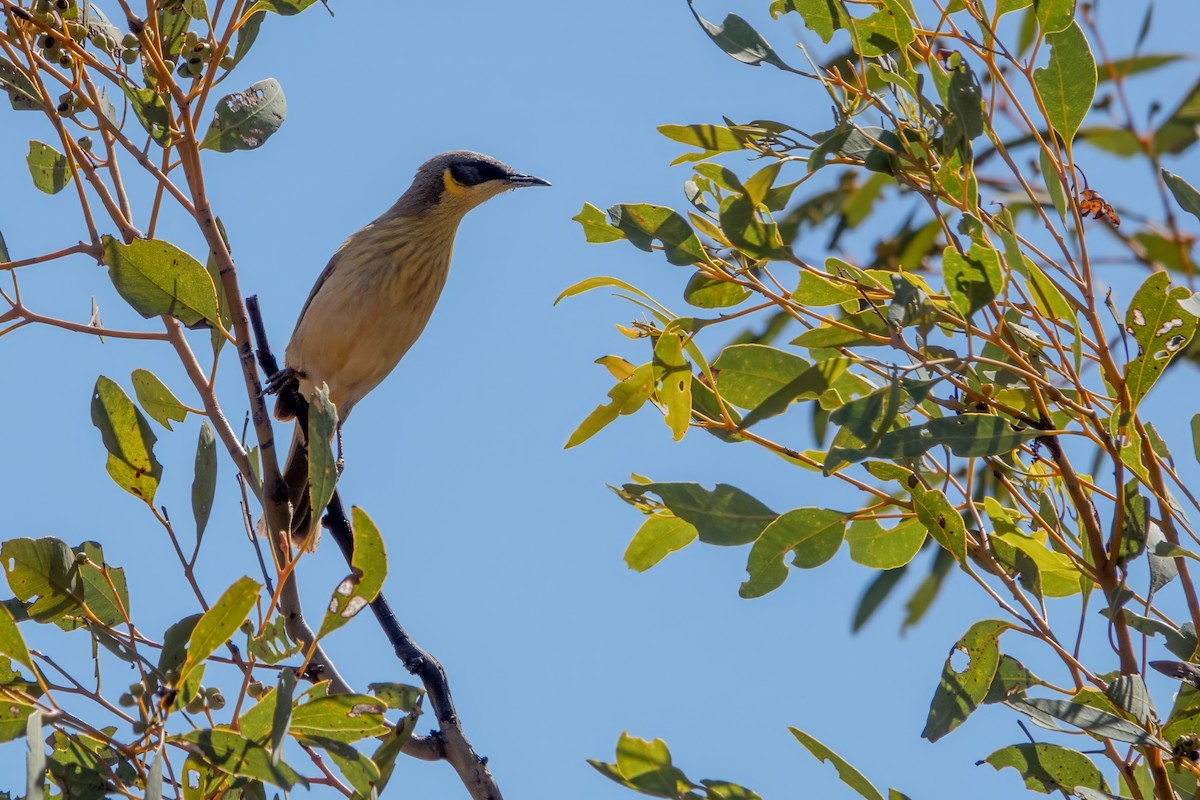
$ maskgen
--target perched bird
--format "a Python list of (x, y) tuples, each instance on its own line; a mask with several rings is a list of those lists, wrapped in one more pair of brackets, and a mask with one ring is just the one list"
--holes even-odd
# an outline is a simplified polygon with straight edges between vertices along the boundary
[[(454, 151), (435, 156), (419, 168), (410, 187), (388, 211), (349, 237), (337, 250), (317, 280), (299, 316), (284, 356), (284, 370), (269, 380), (268, 388), (276, 391), (294, 380), (306, 401), (323, 382), (338, 413), (340, 458), (340, 430), (355, 405), (389, 374), (421, 334), (446, 282), (457, 227), (468, 211), (502, 192), (519, 187), (551, 185), (543, 179), (520, 173), (491, 157), (468, 151)], [(314, 515), (310, 501), (307, 446), (298, 424), (283, 473), (293, 507), (292, 543), (315, 548), (321, 508)], [(281, 401), (276, 403), (275, 416), (282, 421), (293, 416)]]

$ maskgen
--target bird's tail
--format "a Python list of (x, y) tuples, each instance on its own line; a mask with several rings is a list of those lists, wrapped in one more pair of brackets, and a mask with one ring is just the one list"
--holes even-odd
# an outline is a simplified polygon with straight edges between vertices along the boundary
[(315, 551), (320, 535), (320, 527), (319, 516), (314, 520), (309, 481), (309, 463), (308, 450), (300, 426), (296, 424), (291, 444), (282, 474), (283, 482), (287, 488), (288, 498), (293, 510), (290, 535), (294, 547)]

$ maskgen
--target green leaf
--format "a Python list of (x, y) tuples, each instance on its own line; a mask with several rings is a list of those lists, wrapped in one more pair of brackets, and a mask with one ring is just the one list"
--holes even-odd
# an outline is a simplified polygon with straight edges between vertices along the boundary
[(421, 699), (425, 694), (424, 689), (405, 684), (389, 682), (368, 683), (368, 689), (372, 695), (390, 709), (399, 710), (406, 714), (419, 711)]
[(589, 759), (591, 765), (608, 778), (627, 787), (651, 796), (676, 799), (693, 786), (682, 773), (673, 767), (666, 743), (660, 739), (649, 741), (633, 737), (623, 732), (617, 743), (616, 764), (608, 764)]
[(738, 305), (750, 295), (750, 291), (732, 281), (714, 277), (702, 270), (697, 270), (689, 280), (684, 290), (684, 298), (687, 303), (696, 307), (705, 309), (726, 308)]
[(12, 260), (6, 243), (3, 236), (2, 232), (0, 232), (0, 264), (8, 262)]
[(825, 44), (829, 43), (835, 30), (844, 28), (848, 22), (847, 15), (836, 0), (787, 0), (788, 4), (802, 16), (806, 27), (818, 35)]
[(1059, 32), (1049, 34), (1045, 39), (1052, 49), (1048, 66), (1034, 70), (1034, 84), (1045, 108), (1048, 120), (1053, 130), (1068, 143), (1072, 140), (1091, 105), (1097, 84), (1097, 75), (1095, 61), (1086, 37), (1078, 23), (1073, 21)]
[(654, 348), (654, 360), (655, 376), (661, 386), (658, 392), (658, 399), (665, 407), (665, 420), (676, 442), (683, 438), (690, 424), (692, 407), (692, 370), (684, 355), (682, 337), (678, 329), (660, 334)]
[(383, 716), (387, 706), (371, 696), (356, 694), (337, 694), (312, 699), (297, 706), (293, 709), (289, 732), (294, 736), (318, 736), (348, 743), (389, 732)]
[(663, 125), (656, 128), (662, 135), (676, 142), (697, 147), (706, 151), (735, 151), (743, 149), (743, 139), (727, 127), (707, 124), (695, 124), (691, 125)]
[(213, 119), (200, 147), (222, 152), (257, 149), (281, 127), (286, 114), (286, 102), (282, 88), (273, 77), (252, 84), (247, 90), (224, 96), (215, 105)]
[(1186, 181), (1180, 177), (1162, 169), (1160, 173), (1166, 185), (1181, 208), (1200, 219), (1200, 193)]
[(190, 635), (186, 657), (180, 671), (179, 685), (185, 683), (190, 672), (203, 665), (204, 661), (233, 636), (255, 606), (261, 585), (247, 577), (241, 577), (225, 590), (217, 601), (200, 617)]
[(1081, 591), (1081, 573), (1068, 556), (1049, 549), (1044, 540), (1045, 534), (1039, 539), (1019, 531), (1007, 531), (995, 534), (991, 538), (998, 560), (1019, 572), (1023, 584), (1039, 599), (1046, 597), (1065, 597), (1077, 594)]
[(860, 796), (868, 800), (883, 800), (882, 795), (859, 771), (822, 743), (803, 731), (789, 726), (789, 730), (797, 739), (818, 761), (831, 763), (837, 771), (840, 779)]
[(1143, 730), (1134, 724), (1108, 712), (1077, 702), (1043, 698), (1026, 698), (1025, 702), (1037, 710), (1084, 730), (1098, 739), (1109, 739), (1136, 745), (1152, 745), (1168, 751), (1170, 746), (1157, 737)]
[(215, 287), (209, 274), (201, 264), (184, 251), (164, 241), (149, 239), (140, 239), (126, 245), (110, 236), (103, 236), (103, 259), (115, 288), (134, 310), (148, 318), (163, 315), (175, 317), (188, 327), (220, 326)]
[(1039, 27), (1043, 34), (1057, 33), (1067, 28), (1073, 22), (1075, 7), (1075, 0), (1034, 0), (1034, 8)]
[(1175, 110), (1153, 135), (1153, 151), (1155, 155), (1169, 154), (1179, 155), (1196, 143), (1198, 136), (1197, 128), (1200, 124), (1200, 81), (1194, 83)]
[(625, 562), (630, 569), (641, 572), (646, 571), (671, 553), (681, 549), (695, 540), (698, 534), (695, 526), (674, 516), (657, 514), (647, 518), (628, 545), (624, 555)]
[(584, 442), (613, 421), (620, 415), (635, 413), (652, 395), (655, 389), (654, 366), (651, 362), (640, 366), (627, 378), (617, 383), (608, 393), (611, 402), (596, 407), (584, 420), (572, 434), (563, 448), (568, 449)]
[(1005, 767), (1011, 767), (1021, 775), (1028, 789), (1046, 794), (1062, 791), (1066, 795), (1071, 795), (1077, 785), (1105, 790), (1107, 787), (1099, 770), (1088, 757), (1074, 750), (1051, 744), (1024, 743), (1000, 748), (984, 760), (998, 771)]
[(751, 410), (740, 423), (739, 428), (745, 429), (762, 420), (783, 413), (794, 401), (814, 399), (824, 394), (836, 385), (838, 380), (846, 371), (851, 362), (848, 358), (836, 357), (819, 361), (806, 369), (795, 378), (765, 399)]
[(0, 87), (8, 96), (13, 110), (42, 110), (42, 105), (40, 96), (35, 86), (25, 72), (4, 58), (0, 57)]
[(209, 519), (215, 495), (217, 468), (215, 437), (214, 433), (208, 422), (204, 420), (199, 433), (194, 468), (194, 477), (191, 489), (191, 502), (196, 528), (197, 547), (201, 541)]
[[(922, 737), (935, 742), (957, 728), (983, 701), (987, 695), (1000, 661), (998, 642), (1000, 635), (1011, 627), (1007, 622), (994, 620), (986, 620), (974, 623), (956, 644), (945, 662), (939, 684), (932, 701)], [(953, 662), (959, 652), (967, 654), (968, 664), (961, 672), (954, 669)]]
[(236, 43), (232, 54), (233, 66), (237, 65), (249, 52), (257, 38), (265, 15), (265, 11), (259, 11), (247, 17), (243, 16), (245, 20), (238, 28)]
[(905, 574), (907, 568), (901, 567), (896, 569), (880, 571), (864, 590), (856, 607), (852, 623), (852, 632), (857, 633), (869, 620)]
[(271, 754), (266, 748), (230, 730), (218, 728), (210, 730), (195, 730), (172, 739), (191, 744), (185, 748), (201, 757), (203, 761), (225, 774), (258, 779), (287, 790), (298, 784), (307, 787), (307, 782), (284, 762), (272, 763)]
[(318, 639), (342, 626), (377, 597), (386, 577), (387, 565), (384, 543), (380, 532), (368, 515), (356, 505), (351, 511), (354, 546), (351, 566), (352, 572), (335, 589), (318, 633)]
[(853, 285), (844, 283), (835, 283), (822, 277), (818, 274), (806, 270), (801, 273), (800, 281), (798, 286), (791, 296), (792, 300), (805, 306), (824, 306), (837, 305), (852, 300), (858, 300), (862, 297), (860, 290)]
[(977, 311), (993, 301), (1003, 288), (1003, 273), (1001, 269), (999, 255), (994, 249), (976, 242), (965, 255), (961, 254), (952, 246), (946, 247), (943, 253), (943, 273), (947, 291), (959, 311), (968, 319)]
[(290, 726), (294, 707), (293, 697), (297, 679), (295, 670), (289, 669), (282, 669), (280, 673), (276, 688), (272, 698), (274, 702), (271, 727), (271, 757), (273, 765), (277, 765), (282, 755), (284, 738)]
[(850, 19), (856, 51), (861, 55), (868, 58), (882, 56), (905, 47), (915, 39), (915, 33), (903, 4), (897, 0), (881, 0), (881, 8), (863, 19)]
[(845, 536), (847, 514), (840, 512), (816, 508), (798, 508), (780, 515), (762, 531), (751, 550), (747, 564), (748, 579), (742, 583), (738, 594), (744, 598), (760, 597), (781, 586), (787, 577), (788, 569), (783, 560), (788, 551), (795, 552), (795, 565), (804, 568), (814, 568), (826, 562), (836, 554)]
[(928, 533), (924, 525), (917, 519), (906, 520), (892, 528), (886, 530), (875, 520), (858, 520), (852, 523), (846, 534), (851, 559), (857, 563), (874, 569), (891, 570), (905, 565), (915, 557), (926, 540)]
[(1125, 378), (1132, 406), (1134, 410), (1161, 375), (1169, 361), (1188, 344), (1195, 332), (1199, 321), (1196, 316), (1181, 307), (1181, 301), (1187, 301), (1192, 294), (1183, 287), (1170, 288), (1170, 277), (1164, 272), (1154, 272), (1146, 279), (1135, 294), (1126, 313), (1125, 326), (1139, 344), (1139, 354), (1126, 365)]
[(162, 146), (170, 145), (172, 139), (170, 114), (162, 95), (154, 88), (137, 88), (127, 83), (122, 83), (121, 87), (129, 101), (139, 122), (155, 142)]
[(718, 372), (717, 386), (721, 397), (727, 402), (745, 409), (755, 408), (795, 380), (811, 366), (808, 361), (791, 353), (762, 344), (742, 344), (725, 347), (711, 367)]
[(757, 66), (764, 62), (785, 70), (791, 69), (776, 53), (761, 35), (744, 19), (734, 14), (728, 14), (721, 25), (716, 25), (696, 15), (696, 19), (709, 36), (720, 48), (734, 59), (746, 64)]
[(951, 554), (960, 563), (965, 562), (966, 550), (966, 533), (965, 524), (961, 515), (950, 503), (942, 491), (935, 489), (926, 489), (917, 481), (911, 488), (914, 509), (918, 518), (937, 542)]
[(186, 417), (187, 409), (161, 380), (150, 371), (138, 368), (131, 375), (132, 382), (138, 401), (149, 416), (169, 430), (173, 430), (171, 420), (182, 422)]
[(699, 240), (686, 219), (668, 207), (649, 204), (618, 204), (609, 208), (607, 213), (612, 225), (624, 233), (630, 242), (640, 249), (649, 252), (653, 250), (652, 244), (656, 240), (661, 243), (668, 262), (675, 265), (690, 265), (708, 260)]
[(319, 520), (331, 500), (337, 484), (338, 470), (332, 443), (339, 424), (338, 411), (329, 398), (329, 387), (324, 383), (314, 389), (309, 399), (309, 411), (307, 423), (307, 436), (312, 516), (314, 520)]
[(772, 259), (786, 256), (787, 252), (776, 223), (761, 220), (759, 214), (759, 208), (749, 196), (736, 196), (727, 198), (722, 204), (720, 212), (720, 226), (729, 243), (752, 259)]
[(53, 622), (69, 614), (78, 614), (83, 602), (83, 586), (74, 552), (62, 540), (47, 537), (35, 540), (26, 538), (11, 539), (0, 545), (0, 555), (9, 585), (18, 601), (29, 604), (25, 610), (28, 615), (39, 622)]
[(72, 170), (68, 159), (51, 146), (32, 139), (29, 143), (29, 152), (26, 159), (35, 187), (47, 194), (55, 194), (62, 190), (71, 180)]
[(110, 627), (129, 624), (130, 601), (124, 569), (108, 566), (105, 562), (101, 545), (92, 541), (86, 541), (73, 549), (77, 561), (84, 556), (90, 563), (79, 567), (84, 604), (101, 623)]
[(818, 349), (844, 347), (884, 346), (890, 343), (890, 333), (887, 324), (875, 309), (868, 310), (840, 318), (837, 326), (823, 324), (819, 327), (806, 331), (792, 340), (791, 344), (805, 348)]
[(1002, 703), (1024, 692), (1030, 688), (1044, 683), (1016, 659), (1010, 656), (1002, 654), (991, 684), (983, 701), (986, 704)]
[[(989, 414), (968, 413), (954, 416), (936, 418), (919, 425), (894, 430), (881, 437), (873, 448), (832, 448), (828, 462), (836, 465), (858, 462), (869, 457), (905, 461), (918, 458), (934, 447), (947, 446), (954, 455), (962, 457), (980, 457), (1006, 454), (1041, 435), (1042, 431), (1035, 429), (1019, 429), (1003, 417)], [(833, 471), (827, 464), (826, 471)]]
[(586, 241), (590, 243), (605, 243), (625, 239), (625, 235), (620, 229), (609, 224), (606, 216), (600, 209), (589, 203), (585, 203), (581, 211), (572, 220), (580, 224), (584, 232)]
[(109, 474), (120, 487), (152, 506), (163, 468), (152, 453), (156, 438), (145, 418), (119, 386), (109, 378), (100, 375), (95, 385), (91, 405), (91, 420), (100, 431), (103, 443), (108, 453), (106, 468)]
[(1194, 455), (1198, 463), (1200, 463), (1200, 412), (1192, 416), (1190, 425), (1193, 441), (1193, 449)]
[(11, 613), (6, 606), (0, 603), (0, 653), (10, 658), (30, 670), (36, 673), (29, 650), (17, 626)]
[(314, 4), (317, 0), (258, 0), (251, 9), (254, 11), (267, 11), (284, 16), (290, 16), (298, 14), (305, 10)]
[(757, 539), (764, 529), (779, 516), (753, 497), (735, 487), (720, 483), (711, 491), (695, 483), (651, 483), (642, 484), (624, 484), (623, 489), (631, 495), (641, 496), (647, 493), (657, 494), (665, 506), (676, 516), (695, 526), (699, 539), (708, 544), (731, 546), (746, 544)]

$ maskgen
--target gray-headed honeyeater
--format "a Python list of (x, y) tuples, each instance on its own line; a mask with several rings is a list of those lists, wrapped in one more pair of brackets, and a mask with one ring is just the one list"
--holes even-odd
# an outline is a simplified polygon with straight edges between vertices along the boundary
[[(493, 158), (469, 151), (453, 151), (432, 158), (418, 169), (411, 186), (383, 215), (349, 237), (336, 252), (318, 278), (300, 314), (285, 353), (283, 371), (269, 380), (269, 389), (276, 390), (294, 380), (306, 401), (323, 382), (328, 386), (330, 401), (336, 406), (340, 428), (356, 404), (391, 372), (423, 331), (446, 281), (457, 227), (468, 211), (502, 192), (519, 187), (550, 185), (545, 180), (518, 172)], [(282, 474), (293, 507), (292, 542), (315, 547), (321, 512), (313, 513), (309, 489), (308, 456), (303, 434), (298, 427)], [(283, 421), (293, 417), (283, 403), (276, 403), (275, 415)]]

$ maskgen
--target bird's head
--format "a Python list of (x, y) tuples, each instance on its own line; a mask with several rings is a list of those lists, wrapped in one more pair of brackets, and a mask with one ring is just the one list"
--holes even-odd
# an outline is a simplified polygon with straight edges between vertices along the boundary
[(432, 213), (453, 215), (460, 217), (476, 206), (501, 193), (516, 188), (531, 186), (550, 186), (549, 182), (531, 175), (520, 173), (494, 158), (470, 151), (453, 151), (433, 157), (418, 168), (412, 184), (398, 202), (396, 208), (400, 213), (422, 215)]

